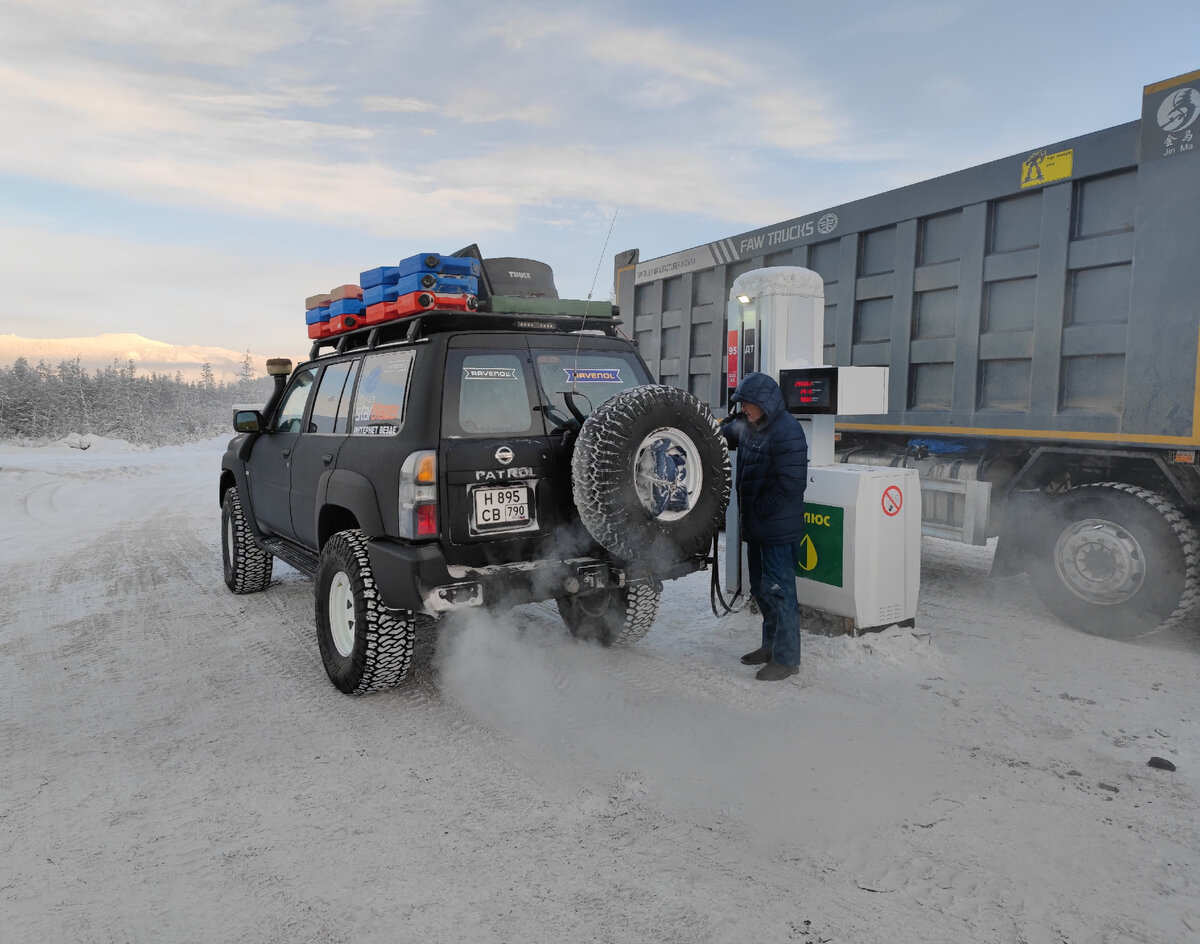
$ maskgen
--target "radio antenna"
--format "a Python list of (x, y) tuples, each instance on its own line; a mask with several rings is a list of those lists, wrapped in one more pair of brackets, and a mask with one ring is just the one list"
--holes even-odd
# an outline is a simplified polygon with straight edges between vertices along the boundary
[[(594, 292), (599, 272), (607, 253), (607, 247), (610, 241), (611, 237), (619, 211), (619, 204), (614, 209), (614, 210), (608, 231), (601, 252), (591, 286), (586, 300), (590, 303)], [(585, 318), (586, 316), (587, 306), (585, 306)]]
[[(619, 211), (619, 203), (614, 209), (607, 234), (604, 241), (590, 288), (587, 295), (583, 318), (585, 327), (588, 309), (592, 300), (598, 278), (599, 272), (607, 254), (607, 250)], [(583, 336), (580, 332), (574, 359), (574, 368), (572, 372), (572, 396), (577, 392), (578, 358)]]

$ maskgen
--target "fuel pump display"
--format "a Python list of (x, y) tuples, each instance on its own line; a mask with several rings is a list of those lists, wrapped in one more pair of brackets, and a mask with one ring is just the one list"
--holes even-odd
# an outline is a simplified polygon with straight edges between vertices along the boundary
[(826, 367), (785, 370), (780, 371), (779, 382), (788, 411), (796, 414), (819, 415), (836, 414), (838, 410), (837, 384), (838, 374), (836, 368)]

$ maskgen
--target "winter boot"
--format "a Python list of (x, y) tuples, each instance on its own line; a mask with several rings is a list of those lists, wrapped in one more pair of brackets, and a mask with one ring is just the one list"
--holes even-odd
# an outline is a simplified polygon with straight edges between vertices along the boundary
[(767, 681), (774, 681), (783, 680), (799, 673), (799, 666), (789, 666), (778, 663), (772, 661), (765, 665), (756, 674), (756, 679)]
[(763, 647), (741, 656), (741, 662), (746, 665), (761, 665), (770, 662), (771, 658), (771, 649)]

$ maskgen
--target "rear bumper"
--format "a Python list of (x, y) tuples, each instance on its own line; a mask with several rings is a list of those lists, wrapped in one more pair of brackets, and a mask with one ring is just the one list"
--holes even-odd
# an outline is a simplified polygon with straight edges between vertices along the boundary
[(674, 579), (704, 568), (707, 562), (699, 557), (663, 567), (653, 567), (593, 557), (519, 562), (475, 568), (447, 565), (438, 547), (413, 545), (378, 539), (368, 545), (375, 584), (386, 607), (435, 614), (457, 609), (481, 606), (502, 608), (600, 589), (621, 587), (634, 583)]

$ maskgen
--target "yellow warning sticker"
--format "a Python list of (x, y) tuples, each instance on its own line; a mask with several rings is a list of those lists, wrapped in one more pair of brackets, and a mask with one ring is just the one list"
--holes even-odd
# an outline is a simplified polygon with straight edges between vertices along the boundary
[(1022, 164), (1021, 189), (1043, 185), (1050, 182), (1071, 178), (1073, 170), (1073, 148), (1050, 154), (1043, 148), (1032, 153)]

